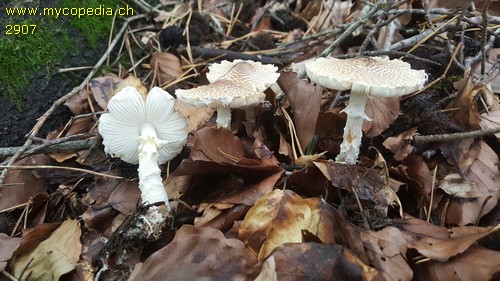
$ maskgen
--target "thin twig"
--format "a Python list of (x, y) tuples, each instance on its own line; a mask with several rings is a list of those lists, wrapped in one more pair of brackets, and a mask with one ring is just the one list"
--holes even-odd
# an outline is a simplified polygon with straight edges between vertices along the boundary
[(58, 166), (48, 165), (44, 165), (22, 166), (12, 166), (0, 165), (0, 168), (6, 169), (23, 170), (45, 169), (67, 170), (81, 172), (94, 175), (110, 178), (117, 179), (123, 179), (123, 177), (111, 175), (109, 174), (101, 173), (90, 170), (80, 168), (72, 167)]
[(331, 54), (336, 47), (337, 47), (346, 39), (358, 28), (365, 23), (366, 20), (370, 18), (381, 9), (383, 1), (379, 1), (376, 5), (371, 8), (365, 16), (361, 17), (356, 21), (349, 25), (349, 26), (336, 40), (319, 55), (319, 57), (326, 57)]
[(485, 129), (466, 132), (454, 133), (449, 134), (431, 135), (417, 135), (413, 136), (413, 140), (415, 143), (422, 144), (433, 142), (445, 142), (450, 141), (467, 139), (481, 137), (498, 133), (500, 133), (500, 127), (496, 128), (491, 128)]
[(12, 157), (9, 161), (0, 175), (0, 186), (2, 186), (5, 179), (9, 170), (9, 167), (13, 165), (17, 160), (26, 150), (32, 143), (34, 138), (37, 134), (49, 116), (61, 105), (75, 94), (81, 91), (84, 87), (92, 78), (97, 71), (111, 53), (117, 43), (126, 30), (128, 25), (132, 22), (136, 20), (141, 19), (146, 17), (146, 15), (138, 15), (127, 18), (124, 23), (122, 27), (113, 40), (103, 55), (90, 72), (82, 83), (78, 86), (72, 89), (71, 91), (54, 102), (52, 106), (40, 117), (35, 125), (30, 132), (25, 143)]

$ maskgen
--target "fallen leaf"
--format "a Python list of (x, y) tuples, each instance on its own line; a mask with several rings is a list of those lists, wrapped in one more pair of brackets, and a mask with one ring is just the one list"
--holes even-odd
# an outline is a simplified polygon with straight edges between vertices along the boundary
[(400, 107), (399, 105), (400, 97), (394, 97), (390, 98), (384, 97), (378, 97), (369, 95), (368, 100), (366, 106), (365, 112), (368, 117), (372, 119), (372, 121), (363, 121), (363, 128), (364, 136), (371, 138), (375, 137), (379, 135), (384, 131), (395, 121), (399, 114)]
[[(500, 126), (500, 109), (498, 110), (488, 112), (490, 113), (485, 113), (481, 114), (481, 118), (480, 125), (482, 129), (490, 129), (499, 128)], [(499, 140), (500, 138), (500, 133), (495, 134), (495, 135)]]
[(153, 70), (153, 74), (157, 81), (158, 85), (163, 85), (173, 81), (177, 78), (181, 76), (183, 72), (181, 62), (179, 58), (175, 55), (167, 52), (158, 53), (153, 53), (150, 61), (151, 69)]
[(325, 243), (331, 242), (331, 226), (328, 222), (328, 212), (324, 212), (324, 209), (320, 209), (320, 200), (315, 198), (303, 199), (295, 193), (289, 190), (282, 191), (277, 189), (269, 192), (257, 200), (247, 213), (239, 229), (239, 238), (258, 254), (259, 260), (263, 260), (267, 258), (276, 247), (285, 243), (289, 243), (293, 242), (297, 243), (302, 242), (302, 230), (307, 230), (315, 235)]
[(396, 136), (392, 137), (388, 137), (383, 143), (383, 145), (394, 153), (394, 159), (398, 161), (404, 160), (414, 149), (413, 145), (411, 143), (412, 136), (417, 132), (417, 128), (413, 128), (406, 131)]
[(80, 241), (81, 230), (76, 220), (67, 220), (62, 223), (48, 238), (36, 246), (33, 250), (15, 257), (11, 260), (12, 275), (19, 279), (26, 280), (58, 280), (63, 275), (73, 270), (77, 265), (82, 248)]
[(205, 123), (209, 121), (213, 114), (214, 110), (210, 108), (206, 107), (200, 107), (189, 104), (176, 99), (174, 109), (180, 113), (187, 121), (187, 126), (185, 130), (189, 133), (197, 130), (202, 127)]
[(20, 244), (21, 240), (21, 238), (15, 237), (11, 237), (4, 233), (0, 233), (0, 272), (4, 270), (5, 270), (6, 267), (8, 262), (11, 258), (13, 254), (16, 250)]
[(314, 135), (320, 109), (322, 94), (323, 90), (321, 86), (316, 86), (303, 80), (298, 78), (296, 73), (292, 72), (282, 72), (277, 82), (289, 100), (293, 113), (293, 118), (297, 133), (302, 149), (305, 150), (311, 141)]
[(152, 281), (159, 280), (250, 280), (256, 277), (258, 273), (258, 264), (256, 258), (251, 252), (247, 250), (242, 242), (233, 238), (226, 238), (222, 232), (211, 228), (197, 228), (187, 225), (183, 225), (176, 233), (174, 239), (166, 246), (157, 251), (144, 261), (142, 265), (135, 268), (128, 281), (143, 280), (148, 280)]
[(243, 148), (241, 142), (238, 137), (234, 136), (231, 131), (223, 128), (207, 127), (195, 132), (195, 142), (191, 150), (191, 158), (194, 160), (208, 160), (220, 163), (233, 163), (245, 157)]
[[(28, 170), (10, 170), (7, 175), (3, 184), (0, 188), (0, 211), (17, 206), (23, 207), (26, 202), (40, 192), (45, 192), (47, 188), (46, 179), (38, 176), (38, 172), (35, 170)], [(46, 156), (39, 153), (38, 155), (30, 156), (16, 162), (14, 165), (20, 165), (24, 166), (29, 165), (46, 165), (50, 163), (50, 159)]]
[(336, 244), (302, 243), (287, 243), (276, 248), (272, 256), (276, 261), (276, 271), (278, 276), (278, 280), (294, 281), (307, 280), (330, 280), (334, 281), (355, 280), (384, 280), (378, 270), (366, 264), (355, 255), (351, 250)]
[(415, 266), (416, 280), (423, 281), (459, 281), (494, 280), (498, 280), (500, 269), (500, 252), (487, 249), (477, 246), (473, 246), (464, 253), (446, 262), (430, 261), (420, 263)]

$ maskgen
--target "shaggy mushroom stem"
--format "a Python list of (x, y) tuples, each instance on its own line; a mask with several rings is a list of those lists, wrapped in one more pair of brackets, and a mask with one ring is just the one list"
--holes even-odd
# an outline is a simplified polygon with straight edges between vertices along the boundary
[(228, 106), (217, 107), (217, 116), (216, 123), (218, 128), (222, 128), (220, 127), (226, 128), (230, 128), (231, 118), (231, 108)]
[(139, 140), (140, 141), (138, 159), (139, 157), (139, 166), (138, 170), (139, 176), (139, 187), (141, 191), (142, 203), (147, 203), (151, 204), (164, 201), (170, 213), (170, 209), (168, 201), (168, 196), (163, 185), (161, 175), (161, 171), (158, 164), (158, 149), (161, 149), (167, 142), (158, 138), (154, 125), (148, 122), (141, 124)]
[(362, 139), (362, 128), (363, 120), (372, 121), (365, 113), (365, 108), (368, 98), (368, 90), (370, 89), (363, 85), (353, 84), (351, 91), (348, 106), (341, 112), (345, 112), (347, 116), (346, 124), (344, 128), (343, 142), (340, 146), (340, 152), (336, 158), (336, 162), (345, 162), (346, 164), (355, 165), (358, 157)]

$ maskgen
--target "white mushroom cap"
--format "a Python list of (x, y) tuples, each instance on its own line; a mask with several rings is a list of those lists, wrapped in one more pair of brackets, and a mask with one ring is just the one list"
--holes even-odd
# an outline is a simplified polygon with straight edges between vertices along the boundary
[(361, 57), (349, 59), (323, 58), (319, 58), (314, 61), (306, 62), (306, 69), (308, 77), (314, 82), (326, 88), (338, 90), (346, 90), (356, 88), (357, 90), (364, 89), (366, 93), (376, 96), (385, 97), (402, 96), (416, 91), (422, 88), (427, 79), (427, 75), (424, 70), (413, 70), (409, 64), (398, 59), (391, 60), (381, 57)]
[(186, 121), (178, 112), (174, 111), (174, 105), (175, 101), (173, 97), (165, 91), (157, 87), (152, 88), (145, 101), (134, 87), (128, 86), (119, 91), (109, 102), (108, 107), (109, 113), (105, 113), (100, 117), (99, 132), (103, 138), (103, 143), (105, 147), (105, 152), (119, 158), (128, 163), (135, 164), (139, 163), (139, 147), (142, 141), (140, 137), (141, 130), (147, 127), (154, 128), (156, 135), (156, 141), (158, 148), (158, 163), (161, 164), (175, 157), (182, 149), (187, 137), (185, 130), (186, 125)]
[(235, 83), (234, 81), (222, 79), (223, 80), (217, 80), (210, 84), (186, 90), (182, 89), (177, 89), (175, 93), (179, 100), (191, 104), (202, 107), (208, 107), (215, 109), (222, 107), (239, 108), (251, 106), (257, 104), (265, 99), (265, 94), (248, 86)]
[(225, 60), (218, 64), (213, 64), (209, 67), (209, 71), (206, 75), (210, 83), (214, 82), (221, 79), (229, 80), (241, 85), (244, 84), (251, 85), (258, 92), (262, 92), (276, 82), (280, 75), (277, 71), (278, 67), (269, 64), (265, 65), (260, 62), (257, 62), (249, 60), (242, 60), (238, 59), (231, 62)]

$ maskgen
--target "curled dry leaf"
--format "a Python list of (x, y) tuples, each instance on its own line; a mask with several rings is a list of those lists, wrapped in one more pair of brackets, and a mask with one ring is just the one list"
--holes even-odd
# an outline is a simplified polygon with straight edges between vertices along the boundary
[[(481, 114), (481, 120), (480, 125), (482, 129), (488, 129), (499, 128), (500, 126), (500, 109), (493, 111), (488, 112), (490, 113), (485, 113)], [(499, 138), (500, 140), (500, 133), (495, 134), (498, 140)]]
[(404, 160), (414, 149), (410, 142), (410, 141), (417, 130), (417, 128), (413, 128), (406, 131), (396, 136), (387, 138), (383, 143), (383, 145), (394, 153), (394, 159), (398, 161)]
[(332, 242), (331, 224), (328, 223), (328, 212), (320, 208), (320, 200), (316, 198), (304, 199), (292, 191), (288, 190), (274, 190), (267, 193), (255, 202), (254, 206), (249, 210), (239, 229), (239, 237), (247, 245), (258, 254), (259, 260), (263, 260), (267, 258), (276, 247), (285, 243), (298, 243), (302, 242), (302, 230), (307, 230), (326, 243)]
[[(1, 193), (0, 200), (0, 211), (23, 204), (40, 192), (45, 192), (47, 188), (46, 183), (46, 178), (39, 177), (37, 170), (31, 170), (11, 170), (8, 172), (3, 185), (0, 189)], [(18, 161), (13, 165), (46, 165), (50, 163), (50, 159), (44, 155), (40, 154), (38, 155), (30, 156)]]
[(208, 122), (213, 114), (214, 110), (210, 108), (206, 107), (200, 107), (185, 103), (177, 99), (174, 108), (177, 111), (187, 120), (186, 132), (190, 133), (197, 130), (203, 126), (207, 122)]
[(243, 148), (240, 139), (233, 135), (231, 131), (223, 128), (206, 127), (195, 132), (195, 142), (191, 150), (191, 158), (194, 160), (208, 160), (220, 163), (233, 163), (245, 157)]
[[(485, 143), (481, 141), (479, 153), (477, 157), (470, 167), (465, 179), (469, 182), (470, 189), (467, 193), (478, 197), (465, 201), (463, 201), (458, 198), (451, 200), (449, 208), (446, 218), (446, 223), (460, 225), (474, 224), (476, 220), (487, 214), (495, 208), (500, 198), (500, 172), (498, 168), (499, 159), (496, 153)], [(439, 212), (446, 206), (446, 202), (441, 202)]]
[(287, 97), (293, 112), (293, 118), (297, 133), (302, 149), (306, 149), (314, 135), (317, 121), (320, 110), (322, 94), (323, 90), (321, 86), (314, 85), (298, 78), (296, 73), (292, 72), (282, 72), (277, 82)]
[(153, 53), (150, 62), (151, 69), (153, 70), (153, 74), (157, 82), (160, 86), (164, 84), (169, 83), (173, 81), (182, 75), (183, 71), (182, 70), (182, 66), (181, 62), (179, 58), (173, 54), (167, 52), (163, 53)]
[(472, 281), (479, 280), (498, 280), (500, 268), (500, 252), (488, 249), (478, 246), (473, 246), (464, 253), (446, 262), (430, 261), (420, 263), (415, 266), (416, 280), (423, 281), (461, 281), (468, 280)]
[(379, 272), (362, 261), (350, 250), (336, 244), (302, 243), (287, 243), (276, 248), (272, 256), (276, 261), (276, 272), (279, 280), (293, 281), (306, 280), (329, 280), (333, 281), (356, 280), (383, 280), (378, 278), (382, 278)]
[(386, 217), (389, 205), (399, 202), (399, 199), (394, 191), (390, 188), (388, 175), (385, 169), (380, 170), (367, 168), (357, 165), (348, 165), (324, 161), (315, 161), (314, 164), (331, 183), (335, 187), (349, 191), (352, 195), (346, 198), (353, 204), (347, 208), (359, 211), (359, 207), (355, 198), (358, 197), (361, 201), (365, 208), (375, 210), (376, 216)]
[(365, 113), (373, 121), (363, 121), (363, 131), (365, 136), (369, 138), (375, 137), (379, 135), (384, 131), (395, 121), (399, 114), (399, 109), (400, 101), (401, 97), (389, 97), (391, 98), (383, 97), (378, 97), (369, 95), (366, 105)]
[(77, 265), (81, 253), (82, 247), (80, 242), (81, 230), (76, 220), (67, 220), (62, 223), (50, 236), (39, 244), (32, 250), (26, 253), (18, 255), (13, 258), (11, 263), (12, 275), (21, 280), (58, 280), (63, 275), (73, 270)]
[(141, 280), (209, 280), (250, 280), (256, 277), (258, 273), (258, 264), (254, 255), (246, 249), (244, 245), (240, 240), (226, 238), (222, 232), (211, 228), (197, 228), (187, 225), (183, 225), (176, 233), (174, 238), (171, 243), (156, 252), (144, 261), (142, 265), (136, 268), (128, 280), (130, 281)]
[(492, 227), (487, 228), (467, 226), (468, 227), (457, 227), (449, 229), (442, 227), (433, 225), (424, 221), (416, 219), (408, 219), (403, 222), (403, 227), (408, 248), (416, 249), (422, 255), (436, 261), (443, 262), (448, 261), (449, 259), (465, 252), (480, 239), (497, 230)]
[(15, 237), (11, 237), (4, 233), (0, 233), (0, 271), (4, 271), (6, 267), (8, 262), (11, 258), (13, 254), (16, 250), (20, 244), (21, 240), (21, 238)]

